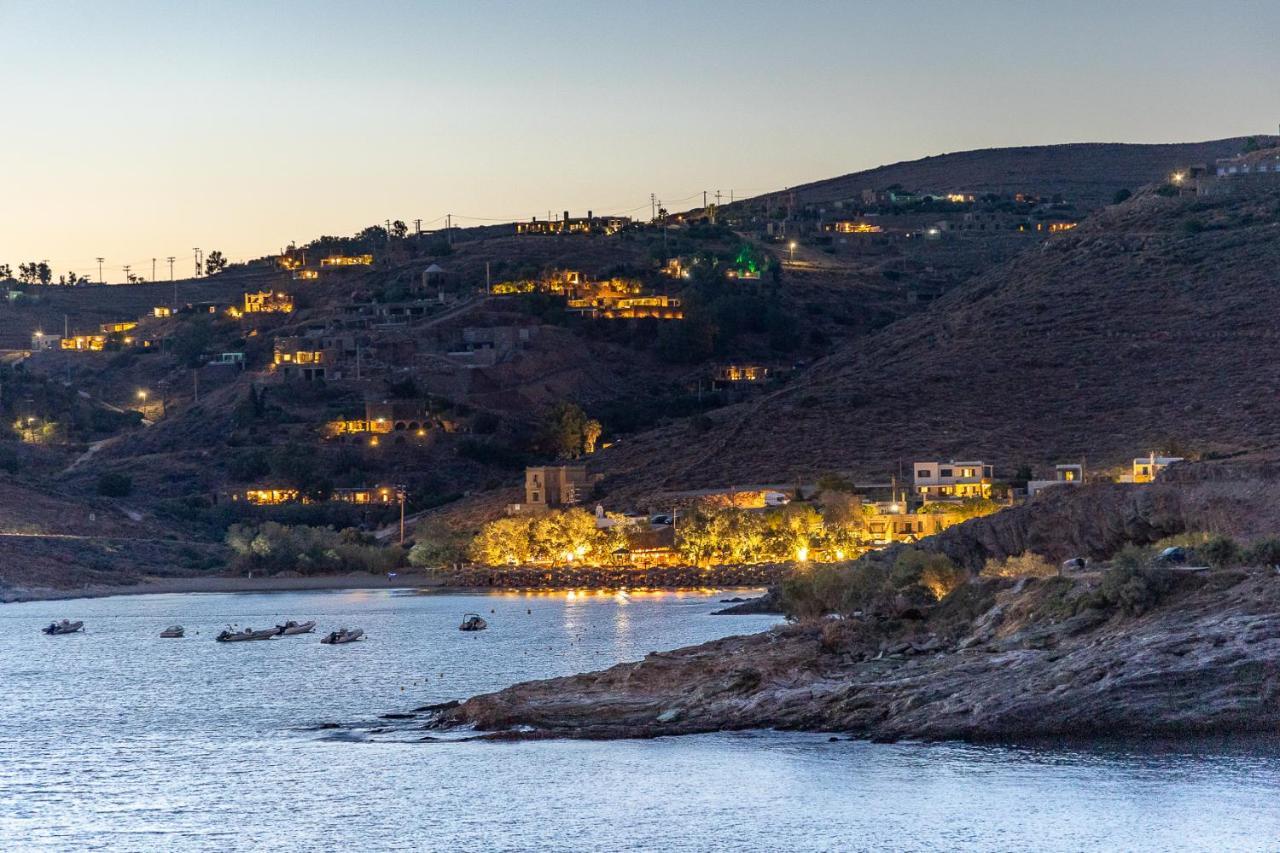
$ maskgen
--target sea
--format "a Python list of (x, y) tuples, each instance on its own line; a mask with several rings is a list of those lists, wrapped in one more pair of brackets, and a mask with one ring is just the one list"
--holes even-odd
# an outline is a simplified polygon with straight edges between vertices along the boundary
[[(1082, 745), (876, 744), (819, 734), (760, 731), (614, 742), (558, 740), (527, 742), (432, 741), (412, 725), (389, 726), (380, 716), (493, 690), (516, 682), (598, 669), (662, 650), (775, 627), (777, 616), (712, 616), (732, 592), (422, 594), (407, 590), (167, 594), (0, 605), (0, 851), (382, 851), (1183, 851), (1280, 850), (1280, 748), (1270, 741), (1124, 742)], [(267, 628), (288, 619), (318, 621), (317, 634), (234, 645), (213, 642), (224, 626)], [(348, 645), (321, 645), (321, 631), (360, 626), (367, 639)], [(46, 637), (40, 627), (62, 617), (85, 621), (85, 633)], [(483, 615), (489, 630), (466, 634), (456, 628), (469, 611)], [(183, 640), (158, 637), (172, 623), (186, 627)]]

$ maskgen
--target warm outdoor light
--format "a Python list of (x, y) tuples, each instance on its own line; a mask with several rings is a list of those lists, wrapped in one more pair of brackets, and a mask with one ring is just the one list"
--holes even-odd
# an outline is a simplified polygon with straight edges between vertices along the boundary
[(139, 389), (137, 392), (138, 399), (144, 403), (146, 402), (148, 394), (146, 390)]
[(792, 240), (789, 245), (790, 255), (790, 260), (794, 262), (794, 253), (797, 246), (796, 241)]

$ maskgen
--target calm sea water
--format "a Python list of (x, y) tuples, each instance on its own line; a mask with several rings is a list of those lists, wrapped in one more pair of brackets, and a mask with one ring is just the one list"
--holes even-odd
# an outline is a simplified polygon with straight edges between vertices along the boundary
[[(831, 742), (824, 736), (759, 732), (633, 742), (420, 743), (415, 733), (370, 734), (379, 714), (490, 690), (516, 681), (597, 668), (661, 649), (769, 627), (772, 617), (712, 617), (719, 595), (552, 596), (426, 596), (379, 592), (170, 595), (0, 606), (0, 850), (887, 850), (1280, 850), (1280, 750), (1264, 744), (1042, 749)], [(350, 646), (321, 646), (316, 635), (246, 644), (215, 644), (212, 636), (229, 622), (263, 628), (286, 618), (317, 619), (321, 629), (358, 624), (370, 639)], [(45, 637), (38, 628), (62, 615), (87, 621), (85, 635)], [(476, 635), (455, 630), (465, 610), (482, 612), (492, 627)], [(187, 626), (187, 640), (159, 640), (158, 632), (172, 622)], [(316, 731), (323, 722), (343, 723), (341, 731)]]

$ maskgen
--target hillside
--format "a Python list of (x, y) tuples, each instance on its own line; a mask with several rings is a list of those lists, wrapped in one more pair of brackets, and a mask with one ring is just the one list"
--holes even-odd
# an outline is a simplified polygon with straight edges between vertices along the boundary
[(755, 197), (737, 203), (743, 207), (758, 208), (785, 206), (788, 194), (794, 194), (796, 206), (819, 204), (857, 198), (863, 189), (883, 190), (895, 186), (921, 191), (1012, 194), (1065, 195), (1087, 211), (1109, 203), (1117, 190), (1132, 189), (1164, 179), (1173, 168), (1235, 155), (1245, 146), (1245, 137), (1195, 143), (1157, 144), (1086, 143), (987, 149), (944, 154), (879, 167), (789, 188), (785, 191)]
[(603, 464), (619, 493), (642, 494), (654, 489), (811, 478), (831, 469), (884, 477), (917, 457), (988, 458), (1006, 471), (1023, 462), (1046, 464), (1085, 457), (1092, 464), (1114, 464), (1155, 448), (1195, 454), (1268, 453), (1280, 446), (1280, 368), (1271, 352), (1276, 336), (1271, 318), (1280, 306), (1280, 190), (1226, 198), (1166, 197), (1149, 190), (954, 290), (917, 316), (850, 343), (787, 386), (753, 403), (714, 413), (710, 429), (679, 423), (632, 439), (606, 453)]

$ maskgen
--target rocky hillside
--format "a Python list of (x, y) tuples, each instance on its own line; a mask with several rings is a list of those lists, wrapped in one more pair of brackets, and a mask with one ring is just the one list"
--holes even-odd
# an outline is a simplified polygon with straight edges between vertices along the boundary
[(990, 458), (1007, 472), (1020, 463), (1046, 464), (1084, 458), (1091, 464), (1114, 464), (1155, 449), (1214, 455), (1251, 452), (1265, 456), (1280, 446), (1280, 363), (1272, 356), (1276, 335), (1271, 318), (1280, 304), (1280, 189), (1224, 198), (1164, 195), (1148, 189), (960, 287), (918, 315), (848, 344), (782, 389), (751, 404), (715, 413), (712, 424), (675, 424), (629, 441), (605, 454), (606, 467), (620, 493), (637, 493), (662, 488), (796, 480), (834, 469), (883, 478), (915, 457)]
[[(883, 190), (896, 185), (908, 190), (1002, 194), (1029, 193), (1043, 196), (1064, 195), (1086, 210), (1108, 204), (1117, 190), (1134, 188), (1165, 179), (1173, 168), (1198, 163), (1212, 163), (1216, 158), (1233, 156), (1243, 148), (1245, 137), (1195, 143), (1155, 144), (1084, 143), (987, 149), (944, 154), (884, 166), (794, 187), (788, 190), (741, 201), (743, 208), (759, 208), (785, 204), (788, 194), (794, 193), (796, 205), (821, 204), (857, 198), (864, 189)], [(1264, 145), (1274, 137), (1258, 137)]]

